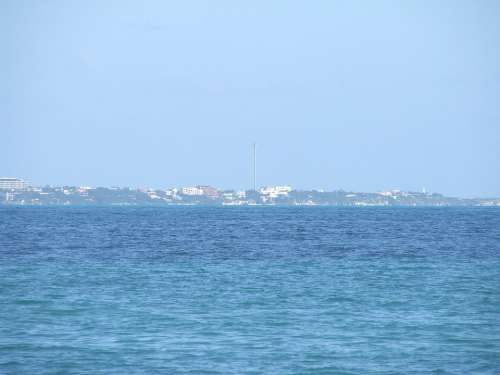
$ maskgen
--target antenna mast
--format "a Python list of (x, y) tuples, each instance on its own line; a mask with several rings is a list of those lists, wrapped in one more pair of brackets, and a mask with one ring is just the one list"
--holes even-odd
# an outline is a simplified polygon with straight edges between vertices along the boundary
[(256, 144), (254, 141), (253, 146), (253, 190), (256, 191), (256, 172), (257, 168), (256, 163)]

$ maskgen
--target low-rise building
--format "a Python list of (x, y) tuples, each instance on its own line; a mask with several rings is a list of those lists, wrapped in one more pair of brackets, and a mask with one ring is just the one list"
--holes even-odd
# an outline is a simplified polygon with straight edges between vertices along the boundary
[(210, 198), (215, 199), (219, 197), (219, 190), (211, 186), (207, 186), (203, 185), (204, 186), (198, 186), (196, 187), (202, 191), (202, 195), (206, 196)]
[(27, 186), (26, 182), (21, 179), (17, 178), (3, 177), (4, 178), (0, 178), (0, 189), (10, 190), (11, 189), (17, 189), (21, 190), (26, 188)]
[(276, 198), (280, 196), (288, 196), (288, 195), (292, 190), (291, 186), (267, 186), (262, 188), (261, 187), (260, 192), (261, 194), (270, 198)]
[(203, 190), (198, 187), (183, 187), (181, 191), (183, 195), (195, 196), (199, 196), (203, 195)]
[(177, 195), (178, 191), (178, 189), (176, 188), (172, 188), (170, 189), (166, 189), (165, 191), (165, 195), (171, 197), (173, 197)]

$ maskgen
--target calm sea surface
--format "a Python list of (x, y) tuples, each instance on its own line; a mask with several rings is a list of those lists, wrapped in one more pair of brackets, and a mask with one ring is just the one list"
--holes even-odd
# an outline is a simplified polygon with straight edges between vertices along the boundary
[(266, 207), (226, 208), (190, 207), (144, 208), (4, 208), (0, 208), (0, 374), (500, 374), (500, 208), (294, 208)]

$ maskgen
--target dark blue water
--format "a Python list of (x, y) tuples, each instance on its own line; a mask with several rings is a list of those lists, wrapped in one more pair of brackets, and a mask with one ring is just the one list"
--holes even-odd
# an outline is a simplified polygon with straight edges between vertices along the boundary
[(236, 208), (171, 207), (163, 208), (0, 208), (0, 374), (454, 374), (500, 374), (500, 209), (490, 208), (298, 208), (258, 207)]

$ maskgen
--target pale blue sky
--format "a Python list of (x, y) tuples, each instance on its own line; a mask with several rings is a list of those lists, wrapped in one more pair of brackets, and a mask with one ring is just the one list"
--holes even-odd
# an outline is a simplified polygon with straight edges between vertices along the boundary
[(423, 187), (450, 195), (500, 197), (500, 1), (481, 1), (82, 1), (5, 1), (0, 1), (0, 138), (0, 175), (24, 177), (36, 184), (145, 186), (158, 187), (209, 184), (221, 187), (251, 188), (250, 150), (253, 140), (259, 144), (258, 184), (290, 184), (295, 187), (372, 191), (391, 189), (419, 190)]

